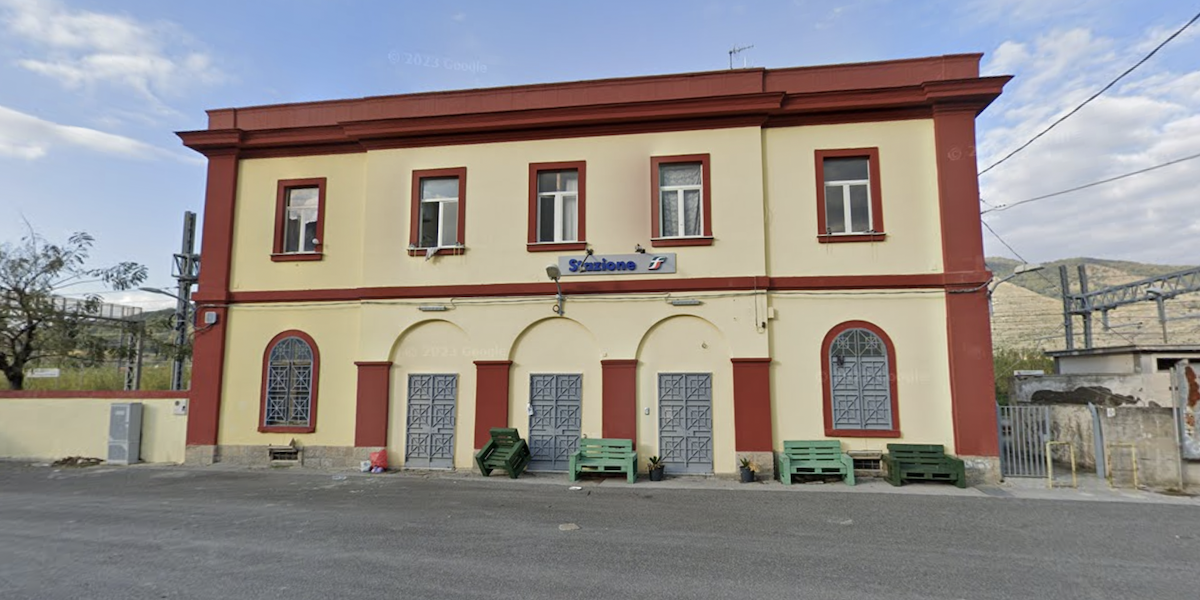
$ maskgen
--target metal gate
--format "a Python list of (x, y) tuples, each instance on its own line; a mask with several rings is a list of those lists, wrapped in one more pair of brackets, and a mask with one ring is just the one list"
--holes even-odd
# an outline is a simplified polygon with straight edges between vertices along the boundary
[(1024, 477), (1046, 477), (1045, 443), (1050, 440), (1050, 412), (1048, 406), (1013, 406), (998, 406), (1001, 470), (1003, 476)]
[(457, 378), (456, 374), (409, 374), (405, 458), (405, 468), (425, 468), (448, 469), (453, 467), (453, 456)]
[(660, 452), (663, 461), (670, 472), (707, 474), (713, 472), (712, 439), (712, 373), (661, 373), (658, 380), (659, 400)]
[(531, 457), (528, 469), (546, 471), (566, 471), (569, 466), (570, 455), (577, 449), (581, 425), (581, 374), (532, 374), (530, 378), (530, 399), (529, 442)]

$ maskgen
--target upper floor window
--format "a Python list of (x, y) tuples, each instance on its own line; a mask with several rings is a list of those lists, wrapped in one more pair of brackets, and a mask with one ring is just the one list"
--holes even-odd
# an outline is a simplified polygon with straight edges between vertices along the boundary
[(709, 245), (712, 241), (709, 154), (652, 158), (652, 197), (654, 204), (652, 208), (652, 246)]
[(891, 342), (884, 332), (872, 324), (860, 321), (851, 321), (837, 326), (827, 334), (823, 344), (822, 368), (824, 377), (825, 425), (827, 436), (874, 437), (899, 437), (899, 431), (897, 411), (895, 357)]
[(466, 168), (453, 168), (435, 170), (413, 171), (413, 200), (410, 248), (412, 254), (424, 253), (429, 249), (436, 249), (437, 253), (461, 252), (464, 243)]
[(530, 216), (529, 251), (552, 250), (573, 250), (586, 248), (585, 238), (586, 210), (586, 162), (536, 163), (530, 165)]
[(260, 431), (307, 433), (315, 430), (316, 393), (318, 380), (319, 360), (315, 343), (307, 334), (297, 331), (289, 331), (277, 335), (268, 345), (264, 363), (264, 376)]
[(303, 260), (317, 260), (321, 259), (325, 197), (325, 178), (282, 180), (278, 182), (275, 232), (272, 259), (278, 261)]
[(878, 148), (873, 148), (838, 150), (817, 150), (816, 155), (816, 177), (818, 184), (818, 232), (820, 241), (879, 241), (884, 239), (882, 204), (879, 181)]

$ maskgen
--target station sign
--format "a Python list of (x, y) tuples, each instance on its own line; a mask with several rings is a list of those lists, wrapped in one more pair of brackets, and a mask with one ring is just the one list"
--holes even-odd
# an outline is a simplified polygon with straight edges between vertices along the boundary
[(563, 277), (572, 276), (601, 275), (630, 275), (671, 274), (676, 273), (676, 253), (654, 253), (648, 252), (631, 254), (607, 255), (598, 254), (578, 256), (561, 256), (558, 260), (558, 267)]

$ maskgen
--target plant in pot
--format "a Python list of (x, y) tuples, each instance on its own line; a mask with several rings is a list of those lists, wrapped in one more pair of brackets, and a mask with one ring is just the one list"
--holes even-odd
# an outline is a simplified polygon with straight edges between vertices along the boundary
[(740, 481), (743, 483), (750, 483), (755, 481), (755, 474), (758, 469), (757, 465), (747, 458), (740, 458)]
[(650, 481), (662, 481), (663, 479), (665, 466), (660, 457), (658, 455), (649, 457), (648, 462)]

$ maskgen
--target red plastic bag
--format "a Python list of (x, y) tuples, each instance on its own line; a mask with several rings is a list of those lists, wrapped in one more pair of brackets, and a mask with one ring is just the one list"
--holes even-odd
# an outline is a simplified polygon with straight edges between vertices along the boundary
[(387, 451), (384, 449), (379, 451), (371, 452), (369, 456), (370, 458), (371, 469), (373, 470), (377, 468), (386, 470), (388, 467)]

